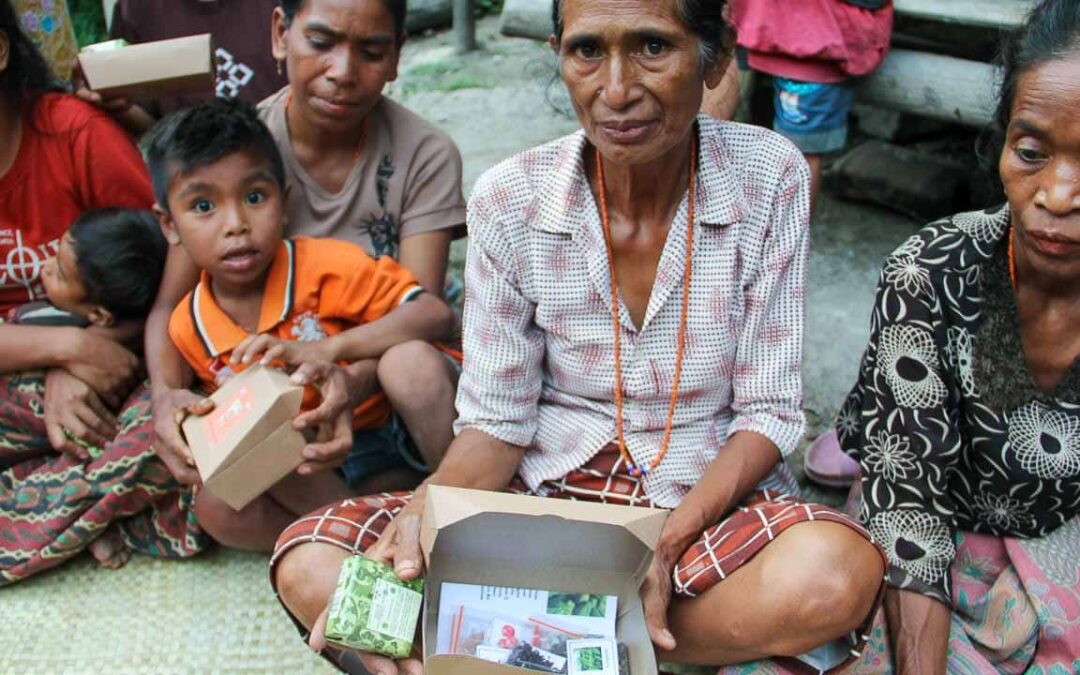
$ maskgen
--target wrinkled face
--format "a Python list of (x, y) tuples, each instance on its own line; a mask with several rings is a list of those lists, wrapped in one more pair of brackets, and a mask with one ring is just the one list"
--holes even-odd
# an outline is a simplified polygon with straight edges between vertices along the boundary
[(65, 233), (60, 242), (57, 255), (46, 261), (42, 268), (41, 280), (50, 303), (59, 309), (82, 315), (88, 315), (94, 306), (88, 302), (88, 292), (81, 280), (77, 263), (77, 256), (73, 241), (69, 233)]
[(396, 79), (400, 47), (392, 18), (382, 0), (309, 0), (302, 5), (287, 28), (281, 8), (275, 10), (273, 22), (275, 60), (285, 61), (293, 94), (291, 105), (312, 124), (335, 133), (355, 131), (380, 99), (384, 85)]
[(699, 40), (683, 23), (678, 14), (677, 0), (563, 0), (564, 31), (558, 49), (562, 74), (579, 120), (587, 136), (608, 161), (623, 164), (641, 164), (659, 159), (687, 138), (702, 101), (704, 85), (714, 86), (721, 69), (714, 66), (702, 73)]
[(1080, 284), (1080, 114), (1080, 54), (1044, 63), (1027, 71), (1019, 78), (1004, 149), (999, 166), (1013, 216), (1017, 250), (1035, 272), (1065, 283)]
[(168, 194), (169, 213), (158, 211), (164, 233), (171, 243), (181, 243), (197, 267), (208, 271), (212, 278), (214, 290), (242, 293), (261, 288), (282, 236), (285, 218), (281, 191), (266, 160), (253, 151), (241, 151), (224, 157), (216, 162), (175, 176), (171, 182)]

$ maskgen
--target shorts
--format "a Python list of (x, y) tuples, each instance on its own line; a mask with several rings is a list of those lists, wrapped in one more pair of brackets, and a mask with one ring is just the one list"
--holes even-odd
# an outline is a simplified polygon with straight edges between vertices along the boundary
[(392, 414), (391, 419), (381, 427), (373, 429), (363, 429), (354, 431), (352, 448), (344, 464), (336, 470), (350, 488), (370, 476), (398, 468), (410, 468), (426, 474), (431, 471), (423, 461), (404, 424), (397, 414)]
[(842, 150), (846, 142), (848, 126), (848, 116), (854, 102), (854, 92), (849, 83), (823, 84), (797, 81), (774, 76), (774, 130), (789, 139), (805, 154), (824, 154)]

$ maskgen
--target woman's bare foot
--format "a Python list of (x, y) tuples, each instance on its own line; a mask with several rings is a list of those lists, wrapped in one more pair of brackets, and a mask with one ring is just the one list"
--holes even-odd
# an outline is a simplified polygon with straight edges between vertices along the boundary
[(101, 566), (107, 569), (119, 569), (127, 563), (131, 556), (131, 551), (127, 546), (118, 531), (111, 528), (88, 545), (88, 550)]

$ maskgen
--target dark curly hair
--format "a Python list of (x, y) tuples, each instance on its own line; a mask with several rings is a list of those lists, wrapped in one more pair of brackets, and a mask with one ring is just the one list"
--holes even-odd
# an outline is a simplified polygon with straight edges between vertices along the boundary
[(269, 131), (260, 119), (254, 107), (236, 99), (215, 99), (178, 111), (165, 118), (154, 127), (142, 143), (158, 207), (169, 212), (168, 193), (174, 177), (214, 163), (229, 155), (244, 151), (253, 151), (264, 159), (279, 187), (284, 191), (285, 179), (283, 160), (277, 145)]
[[(701, 45), (701, 61), (703, 66), (713, 65), (720, 59), (730, 55), (734, 46), (735, 33), (728, 21), (728, 9), (726, 0), (677, 0), (679, 15), (684, 25), (699, 38)], [(563, 16), (563, 0), (554, 0), (552, 12), (555, 40), (561, 42), (564, 27)]]
[(47, 92), (62, 90), (44, 58), (27, 36), (21, 30), (16, 12), (10, 0), (0, 0), (0, 31), (6, 34), (10, 44), (7, 67), (0, 74), (0, 96), (6, 104), (20, 110), (27, 117), (32, 119), (34, 108), (38, 99)]
[(982, 161), (995, 173), (998, 160), (1003, 150), (1019, 79), (1028, 71), (1049, 61), (1080, 54), (1080, 3), (1076, 0), (1045, 0), (1032, 9), (1022, 28), (1004, 41), (997, 60), (1000, 70), (1000, 87), (996, 111), (988, 134), (984, 136), (980, 153)]

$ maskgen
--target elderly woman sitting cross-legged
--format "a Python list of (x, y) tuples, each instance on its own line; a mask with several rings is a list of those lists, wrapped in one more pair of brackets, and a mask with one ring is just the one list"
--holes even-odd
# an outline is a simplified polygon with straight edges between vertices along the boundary
[[(642, 593), (651, 636), (664, 661), (721, 665), (771, 657), (797, 657), (823, 646), (814, 663), (843, 661), (860, 645), (882, 588), (885, 559), (858, 524), (835, 510), (799, 501), (781, 459), (795, 448), (803, 430), (800, 369), (809, 209), (809, 172), (797, 148), (769, 131), (698, 116), (704, 88), (717, 86), (731, 53), (723, 1), (631, 0), (616, 3), (565, 0), (555, 5), (555, 49), (583, 131), (508, 159), (481, 178), (469, 208), (470, 248), (466, 272), (465, 363), (458, 400), (458, 435), (441, 466), (417, 492), (335, 503), (289, 527), (278, 542), (271, 573), (283, 603), (297, 621), (312, 630), (311, 645), (323, 647), (322, 622), (343, 558), (357, 551), (392, 563), (404, 579), (422, 574), (417, 532), (427, 485), (446, 485), (672, 508)], [(360, 656), (373, 672), (420, 672), (415, 658), (395, 663), (367, 654)], [(337, 525), (311, 536), (323, 514), (332, 514)]]

